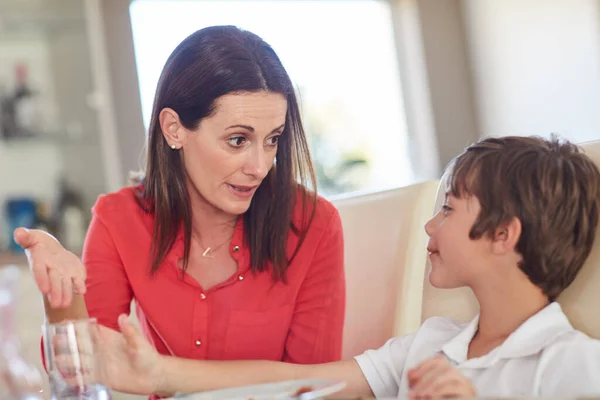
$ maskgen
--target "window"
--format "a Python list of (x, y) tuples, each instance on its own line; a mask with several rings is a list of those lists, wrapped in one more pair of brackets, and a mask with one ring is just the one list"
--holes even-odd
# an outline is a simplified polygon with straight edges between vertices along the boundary
[(201, 28), (213, 25), (235, 25), (258, 34), (272, 46), (281, 59), (298, 91), (304, 121), (318, 175), (319, 192), (326, 196), (357, 191), (373, 191), (406, 185), (414, 180), (408, 152), (404, 110), (390, 7), (386, 1), (352, 1), (330, 0), (308, 1), (176, 1), (170, 0), (154, 1), (138, 0), (133, 2), (130, 8), (144, 119), (149, 122), (155, 88), (164, 63), (175, 46), (188, 35)]

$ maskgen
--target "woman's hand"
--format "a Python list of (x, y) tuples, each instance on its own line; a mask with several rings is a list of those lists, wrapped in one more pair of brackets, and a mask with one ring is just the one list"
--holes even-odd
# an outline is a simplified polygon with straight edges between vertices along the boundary
[(119, 316), (118, 322), (121, 333), (100, 325), (101, 346), (99, 350), (104, 364), (107, 377), (107, 383), (110, 388), (122, 392), (138, 394), (158, 394), (164, 378), (163, 364), (166, 357), (159, 354), (154, 348), (129, 321), (125, 314)]
[(73, 298), (73, 293), (85, 294), (86, 288), (85, 284), (86, 276), (86, 271), (84, 266), (77, 256), (67, 250), (52, 236), (46, 232), (39, 230), (28, 230), (24, 228), (17, 228), (14, 232), (14, 238), (17, 244), (23, 247), (31, 270), (40, 292), (48, 298), (49, 303), (52, 308), (66, 308), (70, 306)]
[(463, 375), (459, 370), (451, 366), (446, 357), (438, 356), (424, 362), (415, 368), (408, 371), (409, 389), (409, 399), (416, 399), (460, 398), (470, 398), (476, 396), (476, 392), (474, 387), (470, 380)]

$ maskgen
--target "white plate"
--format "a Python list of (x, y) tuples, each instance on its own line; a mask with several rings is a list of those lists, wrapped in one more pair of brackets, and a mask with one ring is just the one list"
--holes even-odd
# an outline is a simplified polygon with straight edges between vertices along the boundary
[[(288, 399), (309, 400), (322, 398), (338, 392), (345, 388), (346, 382), (325, 380), (297, 380), (290, 381), (257, 385), (247, 386), (193, 394), (176, 396), (175, 399), (186, 400), (245, 400)], [(299, 389), (309, 387), (313, 390), (296, 397), (295, 395)]]

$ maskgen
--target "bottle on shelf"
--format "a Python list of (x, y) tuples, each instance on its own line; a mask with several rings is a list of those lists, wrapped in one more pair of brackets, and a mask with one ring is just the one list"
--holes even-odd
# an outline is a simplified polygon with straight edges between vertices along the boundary
[(70, 185), (64, 177), (60, 179), (59, 194), (55, 216), (55, 221), (54, 225), (56, 236), (63, 246), (69, 250), (75, 252), (79, 252), (82, 250), (86, 229), (86, 223), (82, 196), (79, 191)]

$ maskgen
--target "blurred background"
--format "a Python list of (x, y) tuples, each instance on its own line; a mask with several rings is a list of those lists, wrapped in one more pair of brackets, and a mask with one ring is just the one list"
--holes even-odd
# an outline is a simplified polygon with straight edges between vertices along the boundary
[[(600, 137), (600, 0), (240, 0), (134, 0), (0, 0), (0, 264), (25, 263), (19, 248), (12, 243), (11, 231), (16, 226), (40, 227), (54, 233), (71, 251), (80, 252), (90, 216), (90, 209), (98, 195), (126, 186), (128, 174), (143, 167), (146, 130), (158, 76), (171, 50), (189, 34), (208, 25), (233, 24), (257, 33), (274, 47), (296, 85), (318, 175), (319, 191), (326, 197), (345, 196), (360, 192), (385, 190), (440, 176), (446, 164), (465, 146), (483, 136), (549, 134), (553, 133), (579, 143)], [(37, 297), (23, 298), (23, 307), (42, 315)]]
[(233, 24), (257, 33), (273, 46), (296, 84), (317, 170), (320, 193), (327, 197), (392, 188), (439, 176), (447, 162), (466, 145), (482, 136), (514, 134), (556, 134), (580, 142), (600, 137), (600, 21), (600, 0), (243, 0), (161, 0), (1, 0), (0, 5), (0, 159), (1, 253), (19, 252), (11, 242), (10, 232), (16, 224), (49, 229), (73, 251), (80, 250), (92, 207), (98, 195), (126, 185), (128, 173), (143, 167), (145, 135), (156, 83), (164, 62), (177, 43), (195, 30), (215, 24)]

